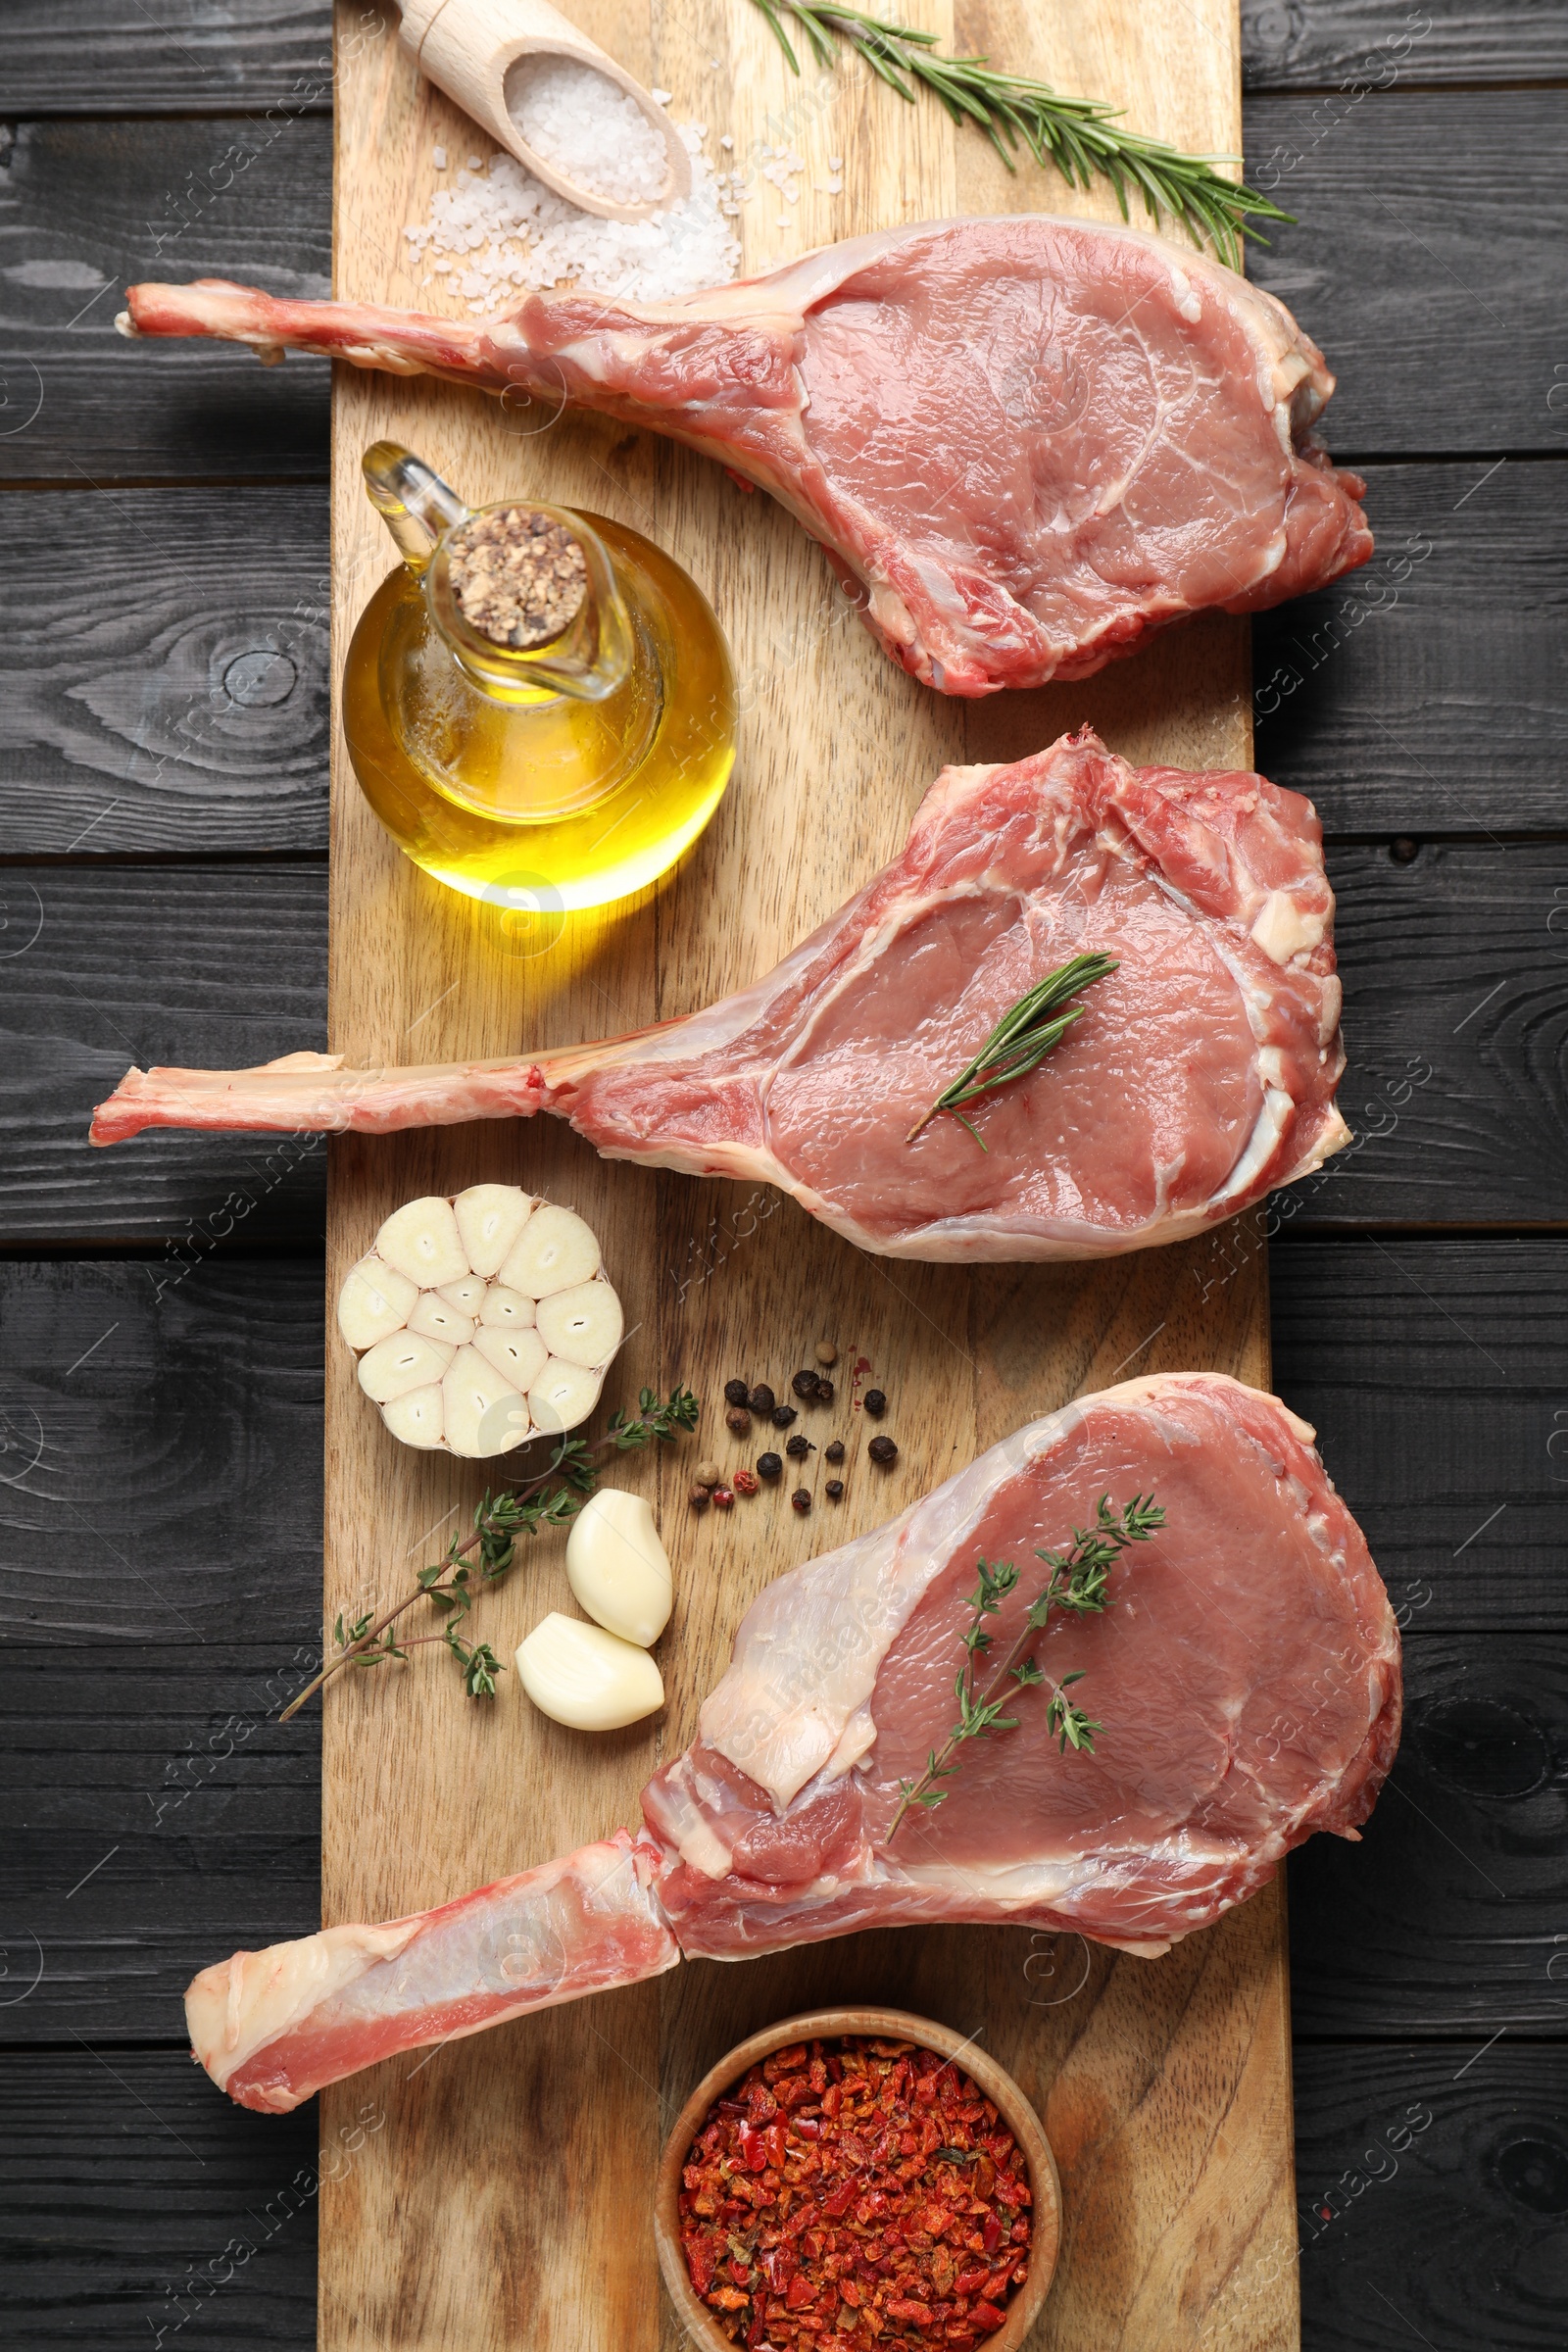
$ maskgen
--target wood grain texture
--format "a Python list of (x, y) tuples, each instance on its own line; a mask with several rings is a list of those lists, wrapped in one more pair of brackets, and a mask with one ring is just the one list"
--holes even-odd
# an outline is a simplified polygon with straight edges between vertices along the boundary
[[(75, 863), (0, 869), (0, 1025), (8, 1065), (8, 1120), (0, 1146), (6, 1241), (214, 1239), (312, 1247), (323, 1232), (324, 1147), (318, 1140), (156, 1133), (102, 1152), (87, 1144), (87, 1114), (131, 1061), (239, 1066), (325, 1042), (325, 872), (316, 864), (129, 866)], [(1568, 957), (1568, 843), (1516, 840), (1401, 848), (1352, 843), (1330, 849), (1349, 1060), (1340, 1097), (1356, 1141), (1315, 1175), (1274, 1197), (1270, 1222), (1280, 1231), (1439, 1224), (1568, 1224), (1568, 1098), (1563, 976)], [(669, 1286), (717, 1278), (733, 1251), (747, 1253), (771, 1194), (721, 1196), (695, 1187), (686, 1228), (674, 1238), (662, 1273)], [(600, 979), (589, 983), (584, 1020), (614, 1030), (624, 1010)], [(1211, 1280), (1231, 1261), (1230, 1241), (1214, 1240), (1192, 1260)], [(428, 1021), (415, 1024), (406, 1051), (416, 1054)]]
[[(96, 2352), (143, 2352), (160, 2343), (182, 2352), (236, 2352), (254, 2345), (314, 2352), (316, 2214), (320, 2179), (357, 2162), (360, 2151), (346, 2142), (319, 2143), (314, 2103), (256, 2134), (241, 2112), (217, 2099), (184, 2049), (109, 2049), (88, 2030), (85, 2044), (65, 2034), (56, 2049), (0, 2054), (0, 2095), (8, 2121), (0, 2142), (0, 2187), (9, 2340), (30, 2352), (59, 2352), (90, 2342)], [(77, 2129), (62, 2131), (62, 2118), (77, 2119)]]
[(278, 294), (318, 297), (328, 292), (330, 122), (282, 104), (255, 117), (179, 122), (23, 122), (4, 150), (5, 348), (0, 368), (0, 481), (63, 479), (77, 485), (130, 477), (213, 474), (249, 477), (322, 472), (328, 399), (324, 370), (310, 367), (261, 372), (248, 352), (214, 344), (131, 345), (114, 331), (126, 282), (216, 274), (252, 280)]
[(1388, 92), (1321, 105), (1260, 96), (1247, 109), (1247, 175), (1298, 219), (1251, 258), (1251, 271), (1322, 342), (1339, 381), (1322, 429), (1337, 458), (1566, 450), (1568, 408), (1560, 331), (1568, 189), (1557, 162), (1568, 139), (1568, 90), (1499, 92)]
[(1412, 8), (1380, 0), (1242, 0), (1243, 85), (1249, 94), (1298, 88), (1351, 95), (1358, 85), (1385, 88), (1397, 84), (1477, 83), (1561, 78), (1568, 71), (1568, 26), (1556, 0), (1439, 0), (1433, 6)]
[(162, 1240), (170, 1267), (227, 1243), (312, 1245), (324, 1233), (325, 1139), (314, 1136), (153, 1136), (105, 1152), (87, 1141), (91, 1109), (131, 1063), (242, 1065), (324, 1042), (326, 875), (321, 865), (123, 866), (77, 863), (0, 867), (0, 1046), (4, 1050), (6, 1117), (0, 1137), (0, 1237), (6, 1241)]
[(1452, 466), (1380, 465), (1369, 467), (1366, 506), (1378, 542), (1371, 564), (1332, 589), (1277, 608), (1253, 621), (1253, 691), (1258, 765), (1278, 782), (1311, 797), (1329, 834), (1561, 831), (1564, 819), (1558, 750), (1568, 721), (1568, 664), (1562, 546), (1568, 534), (1568, 465), (1496, 461), (1488, 456)]
[(114, 0), (9, 0), (6, 12), (6, 98), (13, 116), (100, 111), (119, 114), (260, 108), (293, 99), (329, 78), (331, 67), (330, 0), (156, 0), (156, 17), (126, 11)]
[(78, 490), (14, 493), (4, 510), (18, 545), (47, 550), (47, 563), (8, 564), (0, 578), (0, 857), (325, 852), (328, 718), (326, 492), (312, 485)]
[[(906, 2003), (976, 2029), (1054, 2115), (1070, 2175), (1067, 2254), (1037, 2341), (1105, 2347), (1143, 2341), (1155, 2312), (1169, 2344), (1295, 2344), (1294, 2278), (1283, 2273), (1235, 2329), (1220, 2304), (1292, 2230), (1288, 2023), (1280, 1897), (1272, 1891), (1160, 1966), (1107, 1963), (1084, 2046), (1030, 2008), (1018, 1940), (987, 1931), (858, 1939), (738, 1970), (701, 1966), (376, 2075), (390, 2120), (369, 2163), (322, 2201), (321, 2344), (502, 2345), (522, 2323), (532, 2343), (628, 2351), (663, 2340), (647, 2206), (664, 2114), (757, 2010), (870, 1995), (891, 1968)], [(589, 1745), (526, 1714), (514, 1687), (482, 1721), (427, 1676), (395, 1694), (341, 1689), (323, 1723), (323, 1909), (328, 1919), (382, 1915), (442, 1897), (635, 1817), (636, 1790), (660, 1755), (683, 1745), (749, 1597), (783, 1567), (869, 1525), (1041, 1409), (1124, 1369), (1213, 1363), (1267, 1383), (1262, 1256), (1202, 1297), (1180, 1250), (1076, 1271), (879, 1266), (769, 1198), (604, 1166), (568, 1135), (503, 1126), (333, 1147), (328, 1265), (333, 1280), (397, 1200), (491, 1174), (571, 1200), (598, 1226), (638, 1335), (619, 1378), (686, 1379), (710, 1401), (702, 1437), (711, 1443), (720, 1384), (741, 1356), (785, 1376), (828, 1321), (842, 1350), (865, 1355), (897, 1402), (898, 1479), (856, 1478), (829, 1530), (761, 1501), (747, 1518), (692, 1520), (669, 1463), (638, 1466), (655, 1486), (677, 1567), (678, 1608), (663, 1649), (669, 1703), (661, 1725)], [(652, 904), (580, 924), (533, 960), (509, 959), (485, 910), (441, 895), (396, 857), (337, 756), (333, 775), (331, 1029), (334, 1049), (396, 1057), (414, 1020), (425, 1054), (501, 1052), (684, 1011), (766, 966), (895, 851), (935, 768), (991, 741), (993, 721), (923, 693), (834, 615), (819, 557), (777, 511), (749, 501), (743, 540), (723, 477), (680, 452), (580, 417), (522, 441), (486, 406), (438, 386), (349, 376), (334, 386), (334, 625), (339, 648), (389, 555), (358, 481), (358, 453), (382, 434), (409, 441), (472, 499), (531, 489), (626, 516), (672, 548), (708, 590), (735, 648), (746, 714), (735, 784), (700, 848)], [(760, 17), (707, 8), (656, 20), (607, 2), (582, 21), (635, 71), (728, 123), (740, 157), (778, 140), (846, 159), (842, 200), (807, 192), (786, 227), (760, 203), (745, 215), (749, 270), (861, 226), (1039, 201), (932, 109), (892, 103), (858, 71), (792, 83)], [(412, 299), (398, 226), (427, 201), (432, 143), (459, 135), (444, 101), (417, 88), (389, 37), (350, 39), (340, 17), (335, 285), (340, 297)], [(1149, 124), (1191, 145), (1234, 142), (1240, 81), (1233, 14), (1219, 1), (1161, 28), (1143, 12), (993, 9), (998, 48), (1098, 88), (1107, 75)], [(478, 1485), (458, 1463), (394, 1455), (334, 1349), (328, 1358), (327, 1604), (378, 1572), (365, 1530), (393, 1555)], [(1244, 762), (1249, 747), (1246, 636), (1220, 620), (1080, 697), (1120, 749), (1196, 764)], [(559, 1563), (501, 1599), (492, 1636), (503, 1655), (548, 1598)], [(1036, 749), (1070, 721), (1064, 698), (1046, 696), (1016, 714)], [(501, 1772), (521, 1802), (454, 1809), (450, 1793)], [(363, 1825), (397, 1775), (398, 1843), (366, 1840)], [(396, 2221), (416, 2194), (430, 2226), (416, 2237)], [(529, 2180), (525, 2217), (506, 2184), (519, 2165)], [(329, 2122), (362, 2085), (323, 2096)]]
[(1507, 2037), (1485, 2050), (1489, 2031), (1446, 2049), (1305, 2046), (1298, 2051), (1304, 2341), (1317, 2352), (1388, 2352), (1395, 2344), (1484, 2345), (1501, 2352), (1551, 2352), (1560, 2342), (1568, 2282), (1563, 2217), (1568, 2208), (1568, 2052)]
[(318, 1597), (302, 1595), (319, 1533), (320, 1263), (182, 1254), (156, 1259), (0, 1263), (0, 1360), (5, 1365), (0, 1426), (0, 1498), (4, 1504), (3, 1624), (12, 1639), (59, 1641), (83, 1648), (119, 1641), (269, 1642), (286, 1657), (298, 1642), (319, 1642)]
[[(0, 583), (0, 855), (246, 854), (324, 850), (327, 836), (326, 488), (301, 485), (21, 492), (10, 510), (21, 537), (50, 549), (47, 565), (8, 569)], [(1568, 528), (1568, 467), (1477, 460), (1454, 465), (1375, 465), (1367, 500), (1381, 542), (1375, 563), (1335, 589), (1260, 616), (1252, 622), (1257, 761), (1277, 781), (1309, 794), (1333, 835), (1514, 832), (1562, 824), (1558, 744), (1568, 720), (1560, 547)], [(1051, 704), (1010, 696), (972, 719), (977, 749), (1012, 749), (1089, 706), (1145, 689), (1132, 671)], [(1182, 683), (1181, 637), (1147, 654), (1167, 691)], [(734, 515), (742, 552), (755, 514)], [(785, 667), (803, 658), (786, 642)]]

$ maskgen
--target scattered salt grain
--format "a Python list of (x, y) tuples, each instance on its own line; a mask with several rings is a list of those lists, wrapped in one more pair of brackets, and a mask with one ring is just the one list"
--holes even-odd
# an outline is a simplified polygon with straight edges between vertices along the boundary
[(479, 172), (482, 168), (482, 159), (475, 155), (470, 155), (467, 160), (467, 169), (472, 172)]
[(662, 106), (667, 106), (671, 101), (672, 93), (654, 87), (650, 93), (655, 102)]
[(632, 96), (596, 69), (576, 59), (549, 56), (512, 79), (508, 93), (509, 110), (524, 142), (564, 178), (604, 201), (631, 206), (654, 201), (665, 186), (669, 173), (664, 140)]
[(723, 134), (720, 139), (719, 144), (724, 151), (732, 151), (734, 144), (733, 137), (729, 134)]
[(571, 283), (589, 293), (642, 301), (669, 300), (726, 282), (737, 275), (742, 255), (731, 223), (746, 194), (741, 172), (716, 176), (701, 151), (702, 129), (691, 123), (676, 128), (693, 161), (691, 196), (640, 221), (608, 220), (586, 214), (546, 188), (511, 156), (498, 154), (487, 173), (470, 167), (433, 194), (428, 219), (404, 230), (413, 262), (422, 266), (475, 315), (493, 311), (514, 291)]
[(437, 171), (446, 171), (448, 162), (447, 152), (445, 147), (437, 145), (433, 151), (433, 163)]

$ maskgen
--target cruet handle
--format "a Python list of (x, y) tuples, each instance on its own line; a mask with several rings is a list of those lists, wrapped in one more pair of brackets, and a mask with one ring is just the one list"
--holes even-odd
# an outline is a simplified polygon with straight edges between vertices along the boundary
[(424, 573), (438, 541), (448, 529), (467, 518), (470, 510), (428, 465), (396, 442), (379, 441), (367, 450), (361, 463), (368, 496), (387, 526), (409, 570), (418, 577)]

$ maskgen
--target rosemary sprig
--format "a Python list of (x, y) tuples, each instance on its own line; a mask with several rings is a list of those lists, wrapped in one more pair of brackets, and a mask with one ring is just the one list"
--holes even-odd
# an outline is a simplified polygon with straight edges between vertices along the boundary
[(1268, 242), (1251, 222), (1259, 218), (1288, 223), (1295, 219), (1249, 185), (1225, 177), (1214, 167), (1240, 159), (1190, 154), (1125, 128), (1119, 112), (1104, 101), (1064, 97), (1044, 81), (993, 69), (984, 57), (947, 57), (933, 54), (936, 34), (890, 24), (834, 0), (756, 0), (798, 76), (800, 64), (784, 24), (787, 17), (800, 24), (817, 64), (829, 68), (836, 62), (835, 40), (846, 42), (883, 82), (912, 103), (921, 84), (935, 93), (956, 122), (971, 122), (988, 136), (1010, 172), (1021, 145), (1043, 169), (1052, 164), (1070, 184), (1087, 190), (1098, 173), (1111, 180), (1123, 220), (1129, 219), (1129, 192), (1139, 193), (1152, 220), (1164, 215), (1180, 222), (1198, 244), (1207, 240), (1230, 267), (1240, 267), (1242, 238)]
[(934, 1809), (950, 1792), (936, 1785), (957, 1773), (965, 1741), (1016, 1729), (1018, 1720), (1002, 1712), (1013, 1697), (1008, 1683), (1021, 1690), (1049, 1683), (1048, 1726), (1063, 1756), (1068, 1748), (1094, 1753), (1094, 1735), (1104, 1728), (1066, 1697), (1067, 1688), (1084, 1678), (1080, 1669), (1055, 1682), (1047, 1676), (1033, 1653), (1054, 1608), (1081, 1616), (1102, 1612), (1109, 1604), (1108, 1574), (1122, 1550), (1164, 1525), (1165, 1513), (1151, 1494), (1116, 1509), (1102, 1495), (1092, 1530), (1073, 1529), (1071, 1546), (1065, 1551), (1037, 1550), (1036, 1555), (1050, 1570), (1049, 1580), (1027, 1609), (1023, 1629), (986, 1688), (976, 1694), (976, 1664), (994, 1645), (984, 1620), (997, 1614), (1019, 1581), (1014, 1563), (978, 1561), (979, 1583), (968, 1603), (973, 1619), (962, 1639), (965, 1657), (954, 1685), (960, 1715), (942, 1750), (930, 1749), (926, 1771), (918, 1780), (901, 1782), (901, 1798), (887, 1835), (889, 1843), (910, 1808)]
[[(629, 1420), (617, 1409), (602, 1438), (592, 1444), (570, 1433), (554, 1446), (547, 1469), (515, 1489), (485, 1494), (473, 1511), (471, 1534), (452, 1537), (443, 1559), (418, 1571), (415, 1590), (378, 1616), (368, 1611), (347, 1626), (341, 1614), (332, 1628), (339, 1653), (284, 1707), (278, 1721), (288, 1722), (328, 1680), (348, 1666), (370, 1667), (390, 1658), (405, 1659), (409, 1649), (427, 1642), (444, 1642), (463, 1670), (465, 1689), (470, 1696), (494, 1696), (496, 1675), (505, 1670), (488, 1643), (467, 1644), (458, 1631), (481, 1593), (501, 1581), (514, 1563), (517, 1540), (568, 1524), (598, 1485), (598, 1465), (612, 1455), (673, 1439), (697, 1426), (698, 1398), (678, 1386), (662, 1404), (651, 1388), (640, 1391), (638, 1417)], [(440, 1631), (399, 1642), (391, 1629), (419, 1600), (428, 1600), (445, 1620)]]
[(968, 1130), (983, 1151), (989, 1149), (959, 1106), (1027, 1074), (1049, 1054), (1087, 1007), (1080, 1004), (1058, 1012), (1072, 996), (1118, 969), (1118, 960), (1098, 953), (1084, 953), (1053, 971), (1017, 1002), (999, 1022), (969, 1064), (946, 1086), (905, 1138), (910, 1145), (934, 1117), (947, 1111)]

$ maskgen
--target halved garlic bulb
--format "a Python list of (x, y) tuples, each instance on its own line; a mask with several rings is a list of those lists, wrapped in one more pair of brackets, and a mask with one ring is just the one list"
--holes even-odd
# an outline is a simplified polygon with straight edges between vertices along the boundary
[(593, 1494), (571, 1524), (565, 1550), (566, 1574), (572, 1592), (585, 1611), (612, 1634), (645, 1648), (657, 1642), (669, 1620), (673, 1600), (671, 1568), (647, 1499), (622, 1489), (601, 1488)]
[(663, 1704), (664, 1692), (660, 1669), (646, 1650), (596, 1626), (555, 1612), (548, 1614), (516, 1649), (515, 1662), (520, 1682), (535, 1706), (554, 1720), (575, 1729), (604, 1731), (620, 1728), (653, 1713)]
[[(371, 1250), (349, 1271), (338, 1298), (338, 1329), (359, 1355), (359, 1382), (380, 1406), (389, 1429), (406, 1444), (480, 1458), (508, 1451), (537, 1433), (563, 1434), (591, 1413), (624, 1328), (619, 1299), (603, 1272), (599, 1241), (576, 1213), (510, 1186), (485, 1184), (450, 1200), (432, 1195), (407, 1203), (384, 1220)], [(552, 1309), (548, 1330), (540, 1314), (541, 1299)]]

